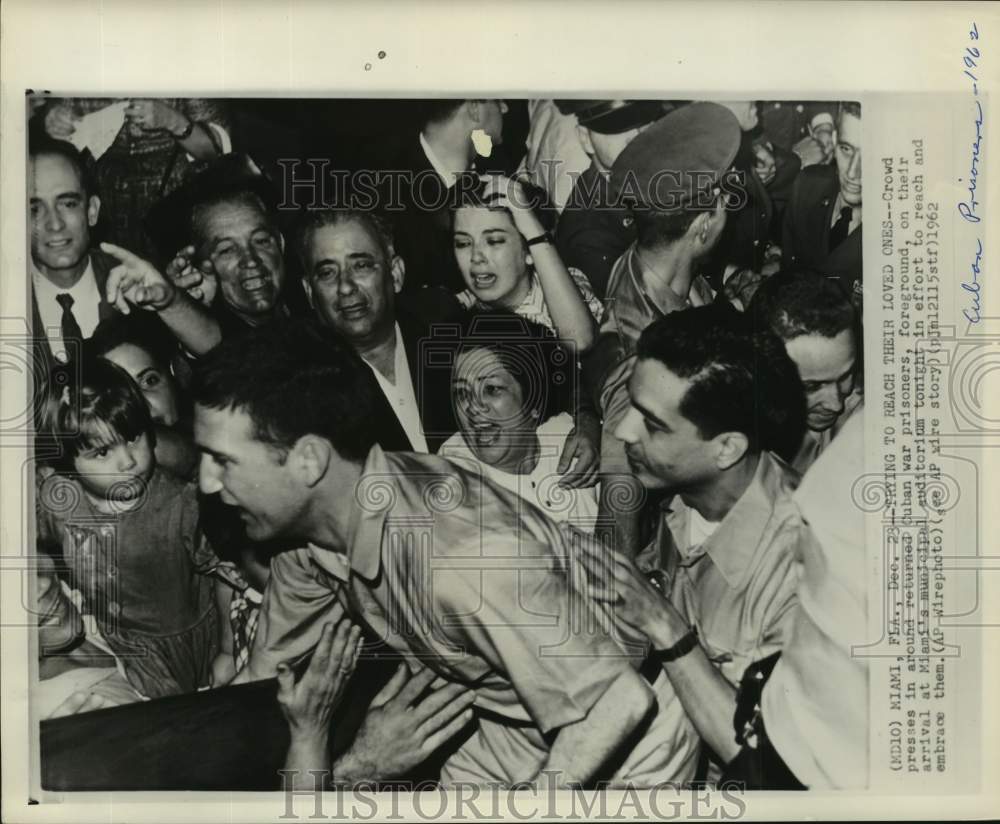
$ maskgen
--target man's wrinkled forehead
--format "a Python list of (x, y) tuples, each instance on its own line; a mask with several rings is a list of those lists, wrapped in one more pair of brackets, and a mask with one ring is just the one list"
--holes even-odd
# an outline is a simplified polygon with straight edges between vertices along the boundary
[(196, 205), (192, 213), (193, 232), (197, 242), (216, 241), (227, 236), (246, 236), (263, 229), (269, 231), (277, 237), (279, 233), (276, 222), (257, 199), (248, 195), (234, 195), (232, 198)]

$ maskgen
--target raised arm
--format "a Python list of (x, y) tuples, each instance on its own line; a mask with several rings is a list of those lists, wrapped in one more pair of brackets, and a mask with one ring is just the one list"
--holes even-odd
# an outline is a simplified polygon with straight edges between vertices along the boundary
[(184, 291), (179, 289), (149, 262), (120, 247), (102, 242), (101, 249), (121, 262), (108, 275), (106, 287), (106, 300), (124, 314), (130, 314), (130, 304), (148, 311), (155, 311), (183, 346), (191, 353), (197, 355), (204, 354), (220, 342), (221, 334), (218, 323), (205, 307), (196, 302)]
[[(564, 264), (551, 238), (547, 237), (543, 241), (532, 244), (529, 249), (550, 316), (558, 336), (575, 342), (581, 353), (592, 345), (597, 333), (597, 322), (576, 283)], [(516, 228), (526, 240), (531, 241), (545, 235), (545, 228), (529, 206), (528, 197), (520, 183), (501, 176), (490, 176), (483, 197), (487, 199), (493, 197), (502, 205), (510, 209)]]

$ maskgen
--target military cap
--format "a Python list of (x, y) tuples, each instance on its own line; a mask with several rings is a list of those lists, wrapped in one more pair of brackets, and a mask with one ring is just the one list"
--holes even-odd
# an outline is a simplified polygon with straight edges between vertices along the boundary
[(721, 179), (734, 163), (741, 141), (741, 130), (737, 119), (726, 107), (710, 102), (696, 102), (674, 110), (638, 135), (621, 153), (611, 169), (610, 193), (613, 201), (663, 212), (679, 211), (689, 207), (719, 184)]
[(580, 125), (600, 134), (618, 134), (650, 124), (663, 116), (666, 110), (662, 101), (652, 100), (555, 100), (557, 107), (562, 114), (575, 114)]

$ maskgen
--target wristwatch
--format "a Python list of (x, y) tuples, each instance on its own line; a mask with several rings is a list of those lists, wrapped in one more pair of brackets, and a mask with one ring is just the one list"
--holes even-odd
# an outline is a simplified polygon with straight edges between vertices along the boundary
[(528, 247), (540, 244), (549, 244), (553, 243), (553, 239), (549, 232), (545, 230), (542, 234), (530, 239), (525, 242)]
[(696, 648), (699, 644), (699, 639), (697, 629), (693, 626), (680, 640), (670, 647), (660, 650), (655, 649), (651, 652), (651, 656), (661, 664), (668, 663), (678, 659), (686, 655)]

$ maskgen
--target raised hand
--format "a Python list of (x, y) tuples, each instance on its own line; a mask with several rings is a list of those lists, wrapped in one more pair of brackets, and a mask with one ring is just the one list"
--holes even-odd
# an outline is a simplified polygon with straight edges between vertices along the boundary
[(152, 311), (161, 311), (172, 304), (176, 296), (176, 288), (152, 264), (129, 251), (109, 243), (101, 243), (101, 250), (121, 261), (119, 265), (113, 268), (109, 274), (106, 285), (106, 300), (124, 314), (130, 314), (130, 304)]
[[(279, 664), (277, 669), (278, 691), (277, 699), (283, 714), (288, 722), (293, 743), (300, 741), (326, 741), (333, 713), (354, 670), (361, 647), (361, 630), (344, 616), (335, 624), (329, 623), (325, 625), (308, 667), (297, 682), (289, 664)], [(318, 763), (315, 768), (326, 766)]]
[(501, 206), (510, 210), (515, 226), (521, 234), (528, 238), (535, 237), (543, 231), (543, 227), (531, 207), (531, 202), (521, 182), (499, 174), (488, 174), (480, 177), (485, 184), (483, 199), (487, 204)]
[(77, 119), (70, 105), (66, 103), (57, 103), (50, 108), (44, 119), (44, 127), (47, 134), (53, 138), (63, 140), (70, 138), (75, 131), (75, 123)]
[[(563, 476), (558, 483), (561, 487), (572, 489), (588, 488), (596, 485), (599, 480), (598, 470), (600, 465), (601, 431), (600, 421), (594, 413), (580, 412), (577, 417), (577, 423), (567, 438), (556, 471)], [(573, 471), (569, 472), (572, 465)]]
[(560, 524), (560, 530), (568, 540), (574, 555), (581, 563), (588, 578), (587, 594), (592, 598), (611, 605), (617, 617), (647, 636), (657, 648), (667, 648), (677, 642), (689, 630), (686, 623), (661, 590), (647, 575), (640, 571), (632, 559), (621, 553), (613, 551), (598, 539), (579, 530), (568, 524)]
[(161, 101), (152, 99), (137, 99), (130, 101), (125, 110), (125, 117), (145, 130), (155, 130), (164, 129), (173, 133), (181, 133), (187, 128), (189, 121), (185, 115)]
[(166, 276), (177, 288), (185, 290), (190, 297), (206, 307), (210, 307), (218, 290), (218, 277), (215, 271), (211, 260), (207, 259), (195, 266), (194, 261), (196, 249), (192, 244), (178, 251), (166, 268)]

